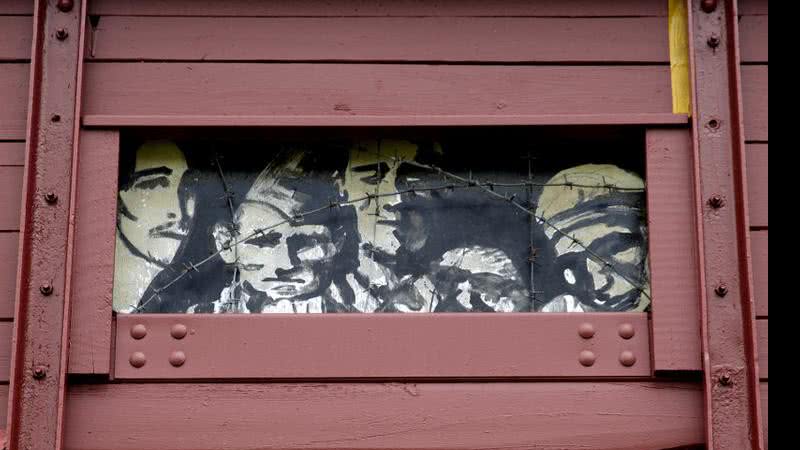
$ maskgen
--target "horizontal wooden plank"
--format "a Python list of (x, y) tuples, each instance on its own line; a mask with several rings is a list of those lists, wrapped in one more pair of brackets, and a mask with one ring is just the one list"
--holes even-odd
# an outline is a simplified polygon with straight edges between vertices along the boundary
[(25, 139), (25, 134), (27, 118), (28, 88), (28, 81), (30, 69), (29, 64), (7, 63), (9, 64), (0, 64), (0, 93), (2, 93), (2, 101), (0, 101), (0, 140), (20, 140)]
[(326, 0), (312, 0), (300, 2), (289, 0), (232, 0), (204, 3), (201, 7), (196, 1), (188, 0), (96, 0), (89, 3), (89, 14), (106, 15), (180, 16), (310, 16), (327, 17), (348, 16), (563, 16), (567, 17), (588, 16), (667, 16), (667, 5), (661, 0), (616, 0), (612, 2), (598, 2), (594, 0), (541, 0), (533, 2), (528, 0), (505, 0), (501, 2), (487, 2), (483, 0), (395, 0), (391, 1), (353, 0), (332, 1)]
[(741, 15), (768, 15), (768, 0), (738, 0), (738, 13)]
[(746, 65), (741, 67), (741, 77), (744, 124), (745, 139), (751, 141), (768, 141), (768, 66), (758, 65), (750, 66)]
[(567, 382), (544, 382), (538, 383), (437, 383), (235, 384), (102, 384), (69, 386), (65, 417), (65, 447), (71, 449), (241, 449), (500, 449), (595, 449), (640, 450), (674, 448), (703, 442), (703, 408), (701, 384), (640, 382), (617, 383)]
[(740, 46), (740, 57), (742, 62), (753, 63), (764, 63), (768, 62), (768, 16), (744, 16), (739, 20)]
[(759, 364), (759, 377), (764, 380), (768, 379), (769, 370), (768, 347), (768, 319), (760, 319), (756, 321), (757, 329), (758, 360)]
[(0, 61), (17, 60), (29, 60), (31, 53), (31, 46), (33, 30), (32, 21), (32, 17), (28, 16), (0, 16)]
[(13, 326), (13, 322), (0, 322), (0, 383), (7, 383), (10, 377), (11, 359), (11, 350)]
[[(541, 313), (485, 314), (451, 314), (309, 315), (274, 314), (254, 315), (206, 315), (138, 314), (117, 316), (114, 372), (117, 379), (224, 379), (264, 378), (280, 379), (383, 378), (494, 378), (626, 376), (642, 377), (651, 375), (648, 317), (643, 313), (547, 314)], [(578, 329), (584, 323), (590, 323), (596, 330), (594, 338), (586, 339), (579, 336)], [(186, 327), (188, 335), (180, 340), (172, 339), (170, 330), (176, 323)], [(168, 360), (173, 351), (184, 351), (186, 362), (174, 368)], [(635, 328), (635, 336), (627, 340), (620, 337), (617, 328), (628, 323)], [(624, 367), (619, 360), (623, 351), (631, 351), (637, 359), (632, 367)], [(578, 362), (582, 351), (594, 352), (596, 360), (589, 368)], [(129, 360), (137, 352), (143, 352), (147, 360), (143, 367), (133, 367)], [(131, 331), (135, 325), (144, 325), (148, 334), (142, 339), (132, 338)]]
[(28, 0), (3, 0), (0, 4), (0, 15), (31, 15), (33, 12), (33, 2)]
[(768, 442), (768, 414), (768, 382), (760, 382), (760, 392), (762, 423), (763, 432), (765, 449), (769, 449)]
[(12, 318), (14, 314), (14, 308), (16, 285), (18, 246), (19, 232), (0, 232), (0, 319), (5, 319)]
[[(74, 263), (72, 278), (72, 320), (70, 330), (70, 341), (69, 374), (108, 374), (110, 370), (112, 339), (112, 299), (114, 268), (118, 186), (117, 182), (119, 145), (119, 132), (115, 130), (81, 130), (75, 215)], [(112, 175), (103, 177), (100, 173)]]
[(653, 353), (655, 370), (688, 371), (702, 370), (699, 308), (697, 304), (700, 290), (697, 274), (697, 245), (694, 215), (694, 197), (692, 171), (693, 165), (691, 133), (690, 129), (652, 129), (647, 131), (646, 140), (648, 227), (652, 296)]
[(194, 116), (228, 119), (230, 124), (269, 125), (434, 124), (524, 123), (531, 120), (574, 123), (585, 118), (609, 117), (662, 118), (685, 123), (685, 116), (672, 115), (669, 67), (663, 66), (621, 66), (599, 67), (567, 66), (460, 66), (359, 64), (128, 63), (90, 63), (86, 68), (84, 112), (86, 125), (132, 123), (151, 121), (173, 125), (169, 118), (190, 122)]
[(751, 253), (755, 302), (757, 316), (765, 317), (768, 316), (768, 274), (769, 270), (768, 255), (768, 230), (751, 231)]
[(669, 63), (669, 52), (666, 31), (667, 17), (629, 18), (514, 18), (502, 17), (480, 18), (305, 18), (134, 17), (103, 17), (97, 28), (91, 53), (94, 60), (168, 61), (173, 60), (216, 61), (297, 61), (492, 62), (630, 62)]
[(25, 142), (0, 142), (0, 166), (20, 166), (24, 165)]
[(23, 167), (5, 166), (0, 166), (0, 231), (19, 231), (20, 211), (22, 200), (22, 191)]
[(748, 202), (750, 221), (751, 226), (765, 227), (768, 226), (768, 205), (769, 194), (768, 171), (768, 144), (751, 144), (746, 144), (746, 164), (748, 195)]

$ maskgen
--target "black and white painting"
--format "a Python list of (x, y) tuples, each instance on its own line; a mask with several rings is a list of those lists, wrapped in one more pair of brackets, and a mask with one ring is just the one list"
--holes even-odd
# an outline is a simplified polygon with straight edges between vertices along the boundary
[(589, 149), (587, 143), (568, 143), (561, 149), (555, 137), (537, 144), (519, 133), (501, 129), (491, 133), (428, 132), (425, 136), (380, 135), (240, 138), (201, 137), (164, 139), (135, 136), (124, 141), (120, 162), (114, 301), (115, 312), (215, 313), (452, 312), (543, 312), (644, 311), (650, 306), (643, 164), (630, 139), (620, 141), (618, 152), (613, 139), (601, 142), (608, 150)]

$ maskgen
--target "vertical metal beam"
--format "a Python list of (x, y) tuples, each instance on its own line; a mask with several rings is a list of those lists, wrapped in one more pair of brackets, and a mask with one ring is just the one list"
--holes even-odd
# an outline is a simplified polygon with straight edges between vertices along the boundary
[(8, 421), (9, 425), (8, 444), (11, 449), (61, 449), (62, 442), (70, 301), (70, 280), (74, 226), (73, 216), (80, 104), (86, 0), (35, 0), (34, 27), (27, 130), (26, 166), (21, 224), (22, 237), (18, 272)]
[(749, 230), (744, 159), (736, 0), (689, 0), (689, 42), (693, 87), (693, 124), (694, 156), (701, 285), (701, 317), (706, 413), (707, 444), (709, 449), (763, 449), (760, 415), (754, 308), (750, 275)]

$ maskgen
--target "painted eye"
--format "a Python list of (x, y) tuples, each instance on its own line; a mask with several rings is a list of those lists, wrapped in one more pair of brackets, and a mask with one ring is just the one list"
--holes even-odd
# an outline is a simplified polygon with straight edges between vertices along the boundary
[(161, 175), (160, 176), (148, 177), (144, 177), (137, 181), (134, 185), (134, 189), (140, 189), (151, 190), (160, 187), (164, 188), (169, 187), (170, 183), (169, 178), (165, 176)]
[(256, 246), (260, 248), (272, 248), (276, 246), (281, 243), (282, 234), (278, 232), (271, 232), (264, 235), (260, 235), (253, 238), (247, 240), (246, 243), (250, 245)]

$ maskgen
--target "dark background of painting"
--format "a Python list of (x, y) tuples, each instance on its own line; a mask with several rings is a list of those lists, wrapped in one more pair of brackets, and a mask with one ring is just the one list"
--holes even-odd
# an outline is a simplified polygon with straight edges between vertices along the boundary
[[(189, 266), (211, 255), (216, 251), (211, 232), (217, 222), (231, 222), (231, 214), (216, 162), (221, 164), (235, 210), (260, 172), (278, 151), (285, 148), (303, 148), (316, 155), (314, 177), (343, 173), (347, 164), (348, 152), (355, 142), (372, 139), (410, 140), (419, 146), (417, 161), (438, 166), (448, 171), (484, 181), (521, 182), (528, 178), (530, 164), (534, 182), (544, 183), (560, 170), (582, 164), (613, 164), (644, 177), (644, 132), (633, 127), (432, 127), (428, 128), (333, 128), (217, 129), (209, 128), (169, 129), (147, 128), (126, 130), (122, 135), (120, 173), (131, 170), (137, 148), (146, 140), (171, 139), (184, 151), (190, 169), (183, 180), (196, 195), (196, 214), (190, 234), (170, 266), (155, 278), (144, 298), (151, 296), (153, 286), (163, 286)], [(429, 238), (421, 251), (411, 252), (401, 248), (394, 262), (397, 275), (423, 275), (446, 250), (475, 245), (499, 248), (509, 256), (530, 290), (531, 247), (535, 248), (534, 274), (535, 308), (544, 303), (563, 285), (562, 268), (556, 268), (541, 225), (532, 224), (529, 216), (475, 189), (445, 189), (431, 193), (432, 199), (406, 195), (400, 207), (422, 212)], [(191, 305), (198, 304), (197, 312), (207, 311), (231, 279), (234, 271), (217, 256), (160, 294), (162, 302), (153, 303), (147, 312), (184, 312)], [(444, 186), (452, 183), (433, 173), (404, 167), (398, 175), (398, 188), (404, 188), (403, 175), (420, 178), (415, 187)], [(354, 211), (324, 212), (310, 219), (317, 224), (330, 220), (355, 222)], [(542, 188), (497, 188), (498, 192), (517, 195), (517, 201), (535, 200)], [(335, 199), (335, 193), (322, 182), (310, 188), (321, 206)], [(441, 144), (443, 155), (434, 151), (434, 142)], [(352, 258), (355, 246), (348, 251)]]

